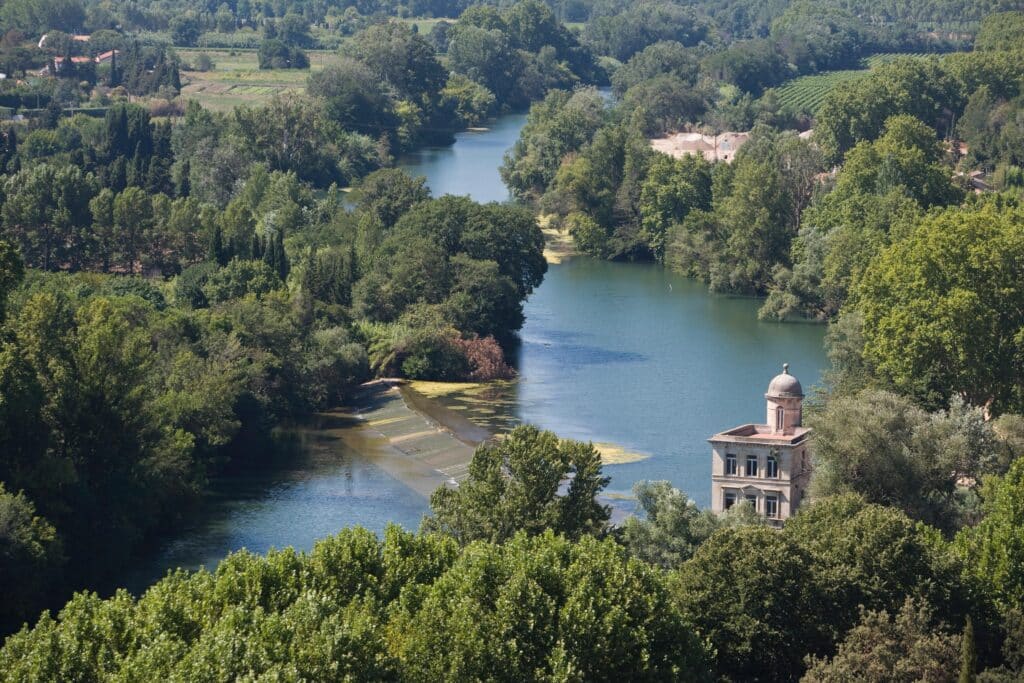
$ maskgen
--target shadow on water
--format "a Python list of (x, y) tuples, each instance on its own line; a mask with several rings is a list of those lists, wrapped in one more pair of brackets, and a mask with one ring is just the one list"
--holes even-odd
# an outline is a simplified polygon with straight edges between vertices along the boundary
[(300, 550), (310, 550), (317, 539), (332, 535), (344, 528), (359, 525), (379, 533), (392, 522), (415, 530), (427, 508), (426, 500), (372, 462), (370, 437), (363, 437), (368, 446), (358, 448), (363, 429), (354, 415), (338, 412), (316, 414), (308, 421), (281, 429), (275, 439), (274, 456), (234, 474), (212, 480), (194, 522), (141, 558), (131, 570), (117, 580), (119, 584), (138, 594), (173, 568), (197, 569), (202, 566), (212, 570), (225, 555), (243, 548), (261, 554), (275, 547), (292, 546)]

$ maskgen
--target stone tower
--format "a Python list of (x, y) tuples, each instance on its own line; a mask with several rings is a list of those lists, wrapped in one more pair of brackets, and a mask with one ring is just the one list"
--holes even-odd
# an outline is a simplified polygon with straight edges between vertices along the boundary
[(764, 424), (746, 424), (717, 434), (709, 439), (713, 452), (712, 475), (712, 511), (723, 512), (738, 503), (747, 502), (773, 525), (781, 525), (782, 521), (794, 514), (805, 494), (810, 472), (810, 456), (809, 443), (811, 430), (802, 426), (802, 402), (804, 395), (799, 380), (789, 372), (789, 366), (785, 363), (782, 373), (772, 379), (765, 394), (766, 404), (766, 420)]

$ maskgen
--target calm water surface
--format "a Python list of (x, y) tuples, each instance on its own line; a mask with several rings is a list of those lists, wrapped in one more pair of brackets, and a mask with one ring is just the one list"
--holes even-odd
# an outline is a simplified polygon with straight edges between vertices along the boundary
[(478, 202), (503, 201), (510, 199), (510, 192), (501, 180), (498, 169), (502, 162), (504, 153), (515, 143), (526, 120), (526, 114), (511, 114), (492, 122), (487, 131), (466, 131), (456, 134), (456, 143), (450, 146), (426, 148), (404, 156), (397, 165), (415, 176), (425, 176), (433, 196), (440, 196), (445, 194), (468, 195)]
[[(572, 438), (612, 443), (650, 455), (640, 462), (606, 467), (612, 493), (626, 493), (638, 479), (668, 479), (704, 506), (709, 502), (710, 460), (706, 438), (718, 430), (764, 418), (763, 394), (771, 377), (788, 361), (806, 389), (818, 382), (824, 363), (822, 326), (766, 324), (755, 319), (759, 301), (708, 295), (704, 286), (650, 265), (611, 263), (579, 258), (551, 267), (544, 282), (527, 303), (519, 360), (520, 380), (511, 388), (515, 417)], [(173, 539), (125, 577), (125, 582), (138, 590), (173, 567), (212, 567), (227, 553), (242, 548), (261, 553), (272, 547), (311, 548), (315, 540), (356, 523), (378, 532), (392, 521), (414, 529), (427, 508), (426, 500), (374, 465), (369, 457), (312, 427), (297, 431), (300, 447), (286, 466), (269, 467), (216, 483), (200, 525)], [(488, 132), (461, 132), (452, 147), (427, 149), (402, 159), (401, 166), (413, 174), (425, 176), (433, 194), (467, 194), (477, 201), (505, 201), (509, 196), (496, 171), (506, 150), (514, 143), (526, 116), (513, 114), (497, 121)]]

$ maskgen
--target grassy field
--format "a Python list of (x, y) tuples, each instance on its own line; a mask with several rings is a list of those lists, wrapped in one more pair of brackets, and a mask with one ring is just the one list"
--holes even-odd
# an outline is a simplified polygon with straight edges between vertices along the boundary
[(227, 111), (239, 105), (253, 105), (267, 102), (276, 94), (303, 90), (310, 72), (319, 70), (338, 61), (339, 57), (334, 52), (314, 51), (307, 52), (312, 67), (307, 70), (259, 70), (256, 52), (252, 50), (177, 50), (179, 54), (186, 63), (193, 63), (198, 54), (205, 51), (215, 63), (215, 69), (207, 72), (183, 71), (182, 76), (182, 98), (195, 99), (203, 106), (212, 110)]
[(443, 21), (452, 24), (457, 23), (458, 19), (454, 18), (402, 18), (397, 20), (411, 26), (416, 26), (419, 33), (424, 36), (428, 35), (435, 25)]
[(776, 92), (781, 103), (797, 110), (814, 114), (831, 91), (839, 85), (853, 81), (865, 75), (872, 69), (901, 57), (925, 58), (933, 55), (922, 53), (903, 54), (891, 53), (879, 53), (863, 59), (863, 69), (829, 71), (797, 78), (788, 81), (777, 88)]

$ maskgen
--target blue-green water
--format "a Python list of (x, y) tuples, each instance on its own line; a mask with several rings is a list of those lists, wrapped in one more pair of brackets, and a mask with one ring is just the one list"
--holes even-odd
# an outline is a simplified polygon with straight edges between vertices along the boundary
[(466, 131), (456, 134), (456, 141), (452, 146), (426, 148), (404, 156), (397, 165), (415, 176), (424, 176), (434, 197), (446, 194), (468, 195), (478, 202), (507, 201), (511, 195), (501, 180), (498, 169), (502, 162), (504, 153), (515, 143), (526, 120), (526, 114), (511, 114), (500, 118), (490, 124), (486, 131)]
[(656, 266), (576, 258), (550, 268), (546, 281), (529, 300), (519, 363), (521, 378), (516, 387), (517, 416), (566, 437), (612, 443), (651, 456), (642, 461), (605, 467), (611, 479), (608, 491), (627, 493), (636, 480), (665, 478), (687, 492), (699, 505), (710, 504), (710, 449), (706, 439), (719, 430), (765, 419), (764, 396), (768, 383), (787, 361), (806, 389), (818, 382), (825, 363), (822, 326), (758, 322), (756, 316), (759, 300), (709, 295), (704, 286)]
[[(718, 431), (742, 423), (764, 420), (763, 394), (771, 377), (788, 361), (806, 389), (817, 382), (825, 363), (822, 326), (769, 324), (756, 320), (758, 301), (709, 295), (704, 286), (651, 265), (615, 263), (578, 258), (551, 267), (545, 280), (525, 305), (526, 319), (518, 361), (520, 379), (512, 388), (515, 417), (572, 438), (612, 443), (650, 455), (640, 462), (606, 467), (612, 493), (626, 493), (638, 479), (668, 479), (704, 506), (709, 502), (710, 452), (705, 438)], [(228, 553), (244, 547), (254, 552), (289, 546), (308, 550), (316, 539), (356, 523), (379, 532), (391, 521), (414, 529), (427, 509), (426, 500), (377, 467), (356, 449), (317, 433), (315, 426), (300, 434), (301, 448), (286, 466), (269, 467), (218, 483), (200, 524), (168, 542), (125, 579), (137, 588), (172, 567), (211, 566)], [(401, 165), (413, 174), (424, 175), (434, 194), (467, 194), (479, 201), (502, 201), (509, 197), (497, 171), (505, 151), (513, 144), (526, 117), (517, 115), (500, 118), (488, 132), (462, 132), (453, 147), (424, 150), (403, 160)]]

